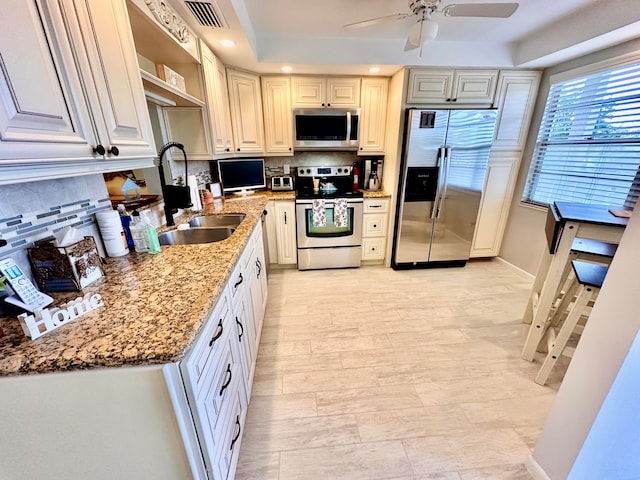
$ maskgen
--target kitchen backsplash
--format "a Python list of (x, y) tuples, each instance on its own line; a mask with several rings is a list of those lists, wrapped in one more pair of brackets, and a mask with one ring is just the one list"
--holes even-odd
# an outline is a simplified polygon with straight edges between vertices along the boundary
[[(0, 259), (10, 255), (24, 268), (28, 270), (28, 264), (26, 256), (26, 248), (33, 246), (34, 242), (51, 236), (60, 229), (69, 226), (80, 229), (84, 235), (93, 235), (99, 240), (98, 228), (95, 224), (94, 213), (101, 210), (110, 209), (111, 205), (102, 174), (0, 186), (0, 237), (9, 243), (0, 249)], [(103, 247), (98, 240), (99, 248)]]

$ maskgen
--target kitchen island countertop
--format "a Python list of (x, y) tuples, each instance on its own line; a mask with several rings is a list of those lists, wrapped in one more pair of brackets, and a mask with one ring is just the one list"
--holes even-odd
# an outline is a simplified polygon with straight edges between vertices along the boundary
[[(105, 306), (89, 313), (34, 341), (25, 336), (16, 317), (0, 318), (0, 327), (5, 334), (0, 339), (0, 376), (165, 363), (174, 362), (182, 358), (196, 337), (222, 292), (224, 287), (268, 201), (274, 199), (293, 199), (292, 192), (273, 193), (266, 192), (244, 197), (226, 199), (221, 212), (210, 210), (189, 214), (195, 216), (205, 213), (244, 213), (246, 217), (231, 237), (217, 243), (163, 247), (161, 254), (131, 253), (123, 257), (107, 258), (105, 277), (87, 287), (81, 292), (54, 293), (55, 305), (74, 299), (87, 293), (98, 293), (102, 295)], [(187, 222), (188, 216), (176, 217), (176, 224)]]

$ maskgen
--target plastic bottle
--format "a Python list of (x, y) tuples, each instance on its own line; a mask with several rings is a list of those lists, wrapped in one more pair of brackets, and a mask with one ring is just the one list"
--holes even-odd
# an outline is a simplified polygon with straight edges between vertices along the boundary
[(134, 210), (132, 214), (132, 219), (130, 225), (131, 235), (133, 239), (134, 243), (134, 247), (136, 252), (146, 252), (149, 250), (146, 230), (146, 226), (141, 217), (139, 212)]
[(124, 204), (118, 204), (117, 209), (120, 216), (120, 219), (125, 235), (127, 246), (130, 250), (134, 250), (134, 241), (131, 232), (130, 228), (130, 224), (132, 219), (130, 214), (127, 211)]
[(161, 252), (160, 245), (156, 229), (146, 218), (142, 219), (143, 226), (146, 236), (148, 252), (152, 254), (157, 254)]
[(353, 190), (356, 191), (359, 189), (359, 166), (355, 163), (354, 162), (353, 169)]

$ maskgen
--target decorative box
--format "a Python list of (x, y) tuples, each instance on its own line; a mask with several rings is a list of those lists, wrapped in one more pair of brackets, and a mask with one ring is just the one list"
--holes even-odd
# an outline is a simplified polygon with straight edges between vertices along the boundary
[(160, 79), (166, 82), (175, 88), (181, 91), (186, 93), (186, 87), (184, 77), (177, 73), (167, 66), (163, 64), (157, 64), (157, 74)]
[(103, 261), (99, 255), (93, 236), (87, 236), (82, 240), (66, 247), (57, 247), (50, 243), (37, 245), (36, 247), (27, 249), (28, 256), (34, 279), (41, 291), (48, 292), (78, 291), (104, 276), (104, 271), (102, 267)]

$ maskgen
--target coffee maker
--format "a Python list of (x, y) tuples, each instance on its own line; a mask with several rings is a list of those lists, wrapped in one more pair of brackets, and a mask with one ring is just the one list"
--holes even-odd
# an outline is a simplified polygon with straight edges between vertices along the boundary
[(363, 187), (365, 190), (374, 191), (380, 190), (382, 185), (382, 178), (383, 160), (368, 159), (364, 160), (363, 175)]

